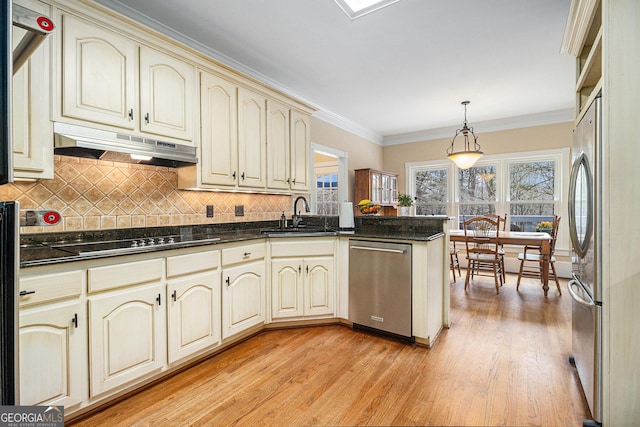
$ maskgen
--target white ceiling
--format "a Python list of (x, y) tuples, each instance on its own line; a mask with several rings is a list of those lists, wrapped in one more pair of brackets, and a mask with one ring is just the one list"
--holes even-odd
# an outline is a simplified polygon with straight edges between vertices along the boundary
[(121, 12), (311, 104), (320, 110), (318, 116), (376, 142), (388, 144), (442, 136), (461, 126), (464, 111), (459, 102), (469, 99), (468, 120), (477, 133), (504, 128), (572, 120), (574, 101), (574, 57), (559, 52), (571, 0), (401, 0), (387, 7), (351, 21), (333, 0), (97, 0), (103, 4)]

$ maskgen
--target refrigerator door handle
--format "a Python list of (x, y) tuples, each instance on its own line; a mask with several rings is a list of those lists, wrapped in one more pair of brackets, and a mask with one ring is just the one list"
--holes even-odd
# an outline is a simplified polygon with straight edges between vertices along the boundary
[(580, 282), (574, 279), (568, 282), (567, 286), (569, 293), (574, 301), (583, 306), (588, 308), (592, 308), (596, 305), (594, 300), (585, 292), (580, 292), (587, 295), (590, 299), (585, 299), (578, 294), (573, 288), (579, 287), (582, 291), (583, 286)]

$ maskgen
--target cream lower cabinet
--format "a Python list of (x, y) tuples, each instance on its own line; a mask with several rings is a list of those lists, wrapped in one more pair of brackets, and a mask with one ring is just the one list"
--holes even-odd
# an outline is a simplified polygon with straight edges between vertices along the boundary
[(242, 332), (247, 329), (264, 323), (265, 319), (266, 291), (265, 268), (265, 243), (239, 246), (222, 250), (223, 277), (222, 290), (222, 338), (226, 339)]
[(84, 283), (85, 272), (81, 270), (49, 274), (33, 274), (34, 270), (26, 271), (22, 270), (20, 274), (19, 331), (20, 346), (19, 351), (20, 405), (61, 405), (68, 407), (80, 403), (84, 398), (84, 387), (87, 351), (84, 338), (87, 331), (86, 313), (81, 302), (80, 297)]
[[(284, 239), (286, 240), (271, 243), (271, 320), (274, 321), (308, 317), (335, 317), (336, 274), (335, 269), (335, 239), (315, 239), (311, 242), (298, 239)], [(303, 256), (292, 256), (295, 254)]]
[(90, 396), (93, 397), (135, 381), (162, 369), (166, 361), (166, 298), (165, 285), (162, 280), (163, 259), (151, 260), (125, 263), (88, 269), (88, 288), (90, 292), (101, 290), (106, 292), (88, 296), (89, 326)]
[(168, 320), (167, 329), (168, 363), (172, 363), (183, 360), (204, 350), (210, 349), (220, 344), (221, 338), (221, 274), (219, 266), (220, 251), (216, 250), (192, 254), (176, 256), (167, 258), (167, 272)]
[(86, 356), (86, 351), (83, 347), (83, 337), (87, 329), (84, 312), (81, 302), (73, 302), (41, 307), (40, 309), (25, 310), (20, 313), (19, 337), (20, 341), (20, 405), (62, 405), (66, 407), (79, 403), (83, 400), (82, 372), (83, 360)]

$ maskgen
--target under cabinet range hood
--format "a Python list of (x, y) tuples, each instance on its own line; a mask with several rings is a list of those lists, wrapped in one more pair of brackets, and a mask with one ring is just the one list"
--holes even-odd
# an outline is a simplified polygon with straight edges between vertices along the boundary
[(193, 165), (197, 163), (196, 151), (195, 147), (116, 132), (96, 129), (56, 122), (54, 126), (54, 152), (60, 155), (89, 158), (109, 161), (152, 165), (178, 168)]

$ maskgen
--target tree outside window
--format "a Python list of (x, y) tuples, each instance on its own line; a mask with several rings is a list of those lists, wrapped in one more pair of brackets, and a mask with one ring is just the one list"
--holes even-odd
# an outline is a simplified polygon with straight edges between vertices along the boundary
[(419, 170), (414, 175), (415, 197), (415, 209), (416, 215), (447, 215), (447, 205), (449, 201), (448, 183), (448, 171), (445, 167), (441, 169)]
[(555, 209), (556, 165), (555, 161), (539, 161), (537, 162), (515, 162), (509, 163), (509, 211), (511, 224), (517, 225), (518, 229), (524, 231), (535, 231), (538, 223), (542, 221), (552, 221)]
[(482, 165), (463, 170), (458, 171), (459, 218), (460, 224), (471, 217), (480, 216), (496, 212), (497, 196), (497, 186), (496, 165)]

